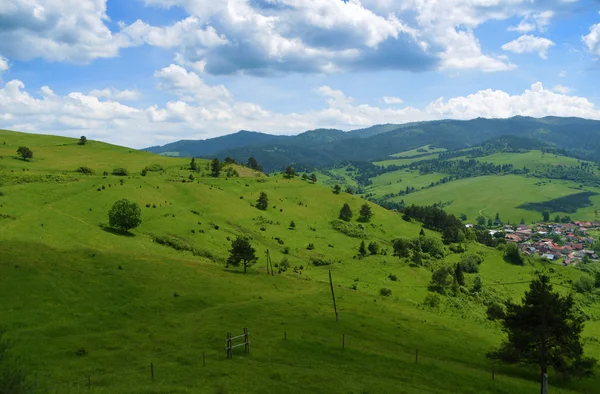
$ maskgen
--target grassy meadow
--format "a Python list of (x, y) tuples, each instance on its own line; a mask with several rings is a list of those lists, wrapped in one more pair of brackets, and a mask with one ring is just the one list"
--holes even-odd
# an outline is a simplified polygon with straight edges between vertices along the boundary
[[(398, 236), (417, 237), (422, 226), (401, 220), (399, 215), (370, 203), (375, 216), (361, 228), (355, 219), (350, 229), (364, 238), (351, 237), (331, 227), (344, 203), (350, 204), (356, 218), (363, 199), (344, 193), (335, 196), (329, 187), (300, 180), (260, 174), (235, 165), (240, 177), (202, 177), (208, 162), (199, 160), (200, 173), (187, 170), (189, 159), (164, 157), (92, 141), (80, 147), (74, 139), (0, 131), (0, 324), (6, 327), (18, 353), (33, 373), (39, 392), (58, 393), (271, 393), (530, 393), (538, 389), (537, 370), (514, 366), (495, 366), (495, 381), (485, 353), (498, 345), (503, 337), (498, 324), (485, 319), (484, 297), (442, 297), (439, 307), (423, 305), (432, 271), (427, 267), (414, 267), (392, 255), (392, 240)], [(538, 262), (519, 268), (505, 263), (500, 252), (470, 243), (468, 253), (481, 253), (485, 259), (479, 274), (484, 283), (485, 297), (521, 298), (528, 282), (535, 271), (549, 269)], [(105, 228), (109, 207), (121, 197), (134, 200), (142, 207), (142, 224), (126, 236)], [(260, 258), (244, 275), (241, 269), (224, 266), (231, 240), (241, 234), (250, 236)], [(551, 374), (552, 393), (595, 393), (600, 382), (599, 378), (565, 381)], [(586, 324), (586, 353), (599, 356), (600, 314), (599, 304), (590, 302), (585, 312), (593, 318)], [(251, 344), (250, 355), (237, 348), (231, 361), (225, 358), (225, 333), (241, 334), (243, 326), (249, 328)], [(507, 183), (499, 185), (471, 209), (483, 209), (484, 200), (511, 186), (514, 194), (541, 189), (523, 180), (505, 178)], [(361, 240), (378, 242), (388, 253), (359, 259), (355, 257)], [(566, 286), (583, 273), (570, 267), (552, 265), (555, 281)], [(478, 187), (465, 185), (436, 196), (457, 201), (446, 208), (452, 213), (462, 201), (459, 190), (466, 194)], [(286, 258), (291, 268), (274, 276), (266, 274), (266, 249), (278, 267)], [(167, 236), (197, 252), (179, 251), (153, 241), (159, 236)], [(29, 146), (35, 155), (29, 163), (14, 156), (19, 145)], [(252, 206), (261, 192), (267, 192), (270, 206), (264, 212)], [(328, 280), (331, 269), (339, 317), (336, 323)], [(407, 202), (427, 203), (425, 191), (404, 196)], [(159, 163), (166, 171), (139, 175), (143, 167)], [(129, 169), (129, 176), (101, 175), (118, 167)], [(95, 176), (74, 172), (81, 165), (94, 169)], [(551, 182), (557, 193), (570, 191), (569, 185)], [(458, 262), (462, 255), (448, 253), (446, 263)], [(494, 209), (504, 216), (512, 215), (508, 206)], [(381, 287), (393, 291), (390, 297), (380, 296)], [(332, 262), (324, 266), (314, 266), (312, 259)], [(466, 274), (469, 287), (476, 276)], [(150, 374), (150, 362), (154, 367), (154, 381)], [(542, 191), (533, 198), (546, 198)], [(454, 182), (431, 190), (458, 184)]]

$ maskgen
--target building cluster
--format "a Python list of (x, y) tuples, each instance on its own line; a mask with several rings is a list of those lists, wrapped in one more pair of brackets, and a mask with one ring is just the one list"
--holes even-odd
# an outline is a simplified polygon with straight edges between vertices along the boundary
[(540, 255), (549, 260), (560, 262), (565, 265), (572, 265), (584, 260), (600, 262), (600, 256), (592, 248), (596, 240), (589, 234), (589, 230), (600, 230), (600, 222), (577, 222), (571, 223), (559, 223), (551, 224), (541, 223), (533, 226), (523, 225), (519, 225), (516, 229), (511, 226), (505, 226), (504, 230), (506, 241), (517, 243), (522, 251), (527, 255)]

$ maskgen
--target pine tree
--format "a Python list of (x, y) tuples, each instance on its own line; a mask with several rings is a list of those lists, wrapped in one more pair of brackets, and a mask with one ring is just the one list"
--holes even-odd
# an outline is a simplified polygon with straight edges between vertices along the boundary
[(366, 222), (370, 221), (370, 220), (373, 215), (372, 211), (369, 205), (365, 203), (361, 206), (360, 213), (359, 221)]
[(197, 165), (195, 159), (196, 158), (192, 158), (190, 164), (190, 170), (195, 171), (197, 170)]
[(211, 173), (213, 177), (219, 177), (221, 169), (221, 165), (219, 160), (220, 159), (216, 158), (211, 162)]
[(367, 251), (366, 246), (364, 240), (362, 240), (358, 250), (359, 254), (361, 257), (365, 257), (367, 255)]
[(464, 274), (462, 268), (460, 264), (456, 264), (455, 267), (454, 271), (454, 275), (455, 281), (459, 284), (457, 285), (464, 286), (465, 284), (465, 279)]
[(252, 265), (256, 263), (257, 259), (255, 253), (255, 249), (252, 247), (248, 238), (239, 236), (234, 240), (232, 242), (232, 247), (229, 251), (230, 255), (227, 260), (227, 265), (240, 266), (238, 265), (243, 264), (245, 274), (247, 270), (247, 267)]
[(548, 367), (553, 367), (555, 371), (566, 376), (582, 377), (591, 375), (597, 360), (589, 357), (585, 357), (581, 340), (581, 336), (586, 318), (579, 310), (572, 295), (561, 296), (558, 292), (554, 292), (548, 276), (542, 275), (530, 282), (530, 289), (525, 295), (522, 304), (516, 304), (511, 301), (506, 302), (506, 313), (502, 321), (502, 330), (507, 334), (507, 338), (496, 351), (488, 353), (488, 357), (510, 364), (526, 364), (539, 366), (542, 376), (547, 373)]
[(291, 221), (289, 225), (290, 230), (291, 229), (295, 229), (296, 227), (296, 225), (294, 221)]
[(353, 214), (351, 209), (349, 205), (346, 202), (341, 209), (340, 211), (339, 218), (342, 220), (349, 222), (352, 218)]
[(310, 179), (313, 184), (315, 184), (317, 181), (317, 177), (315, 173), (313, 173), (310, 175)]
[(368, 244), (368, 249), (371, 255), (377, 255), (379, 252), (379, 244), (376, 242), (372, 242)]
[(290, 166), (288, 166), (285, 171), (284, 173), (284, 177), (288, 179), (291, 179), (295, 177), (296, 175), (296, 171)]
[(336, 194), (340, 194), (341, 190), (341, 189), (340, 185), (336, 184), (337, 185), (334, 185), (333, 189), (333, 193)]
[(255, 207), (261, 210), (266, 210), (268, 207), (268, 197), (266, 193), (265, 192), (261, 192), (259, 197), (257, 201)]
[(425, 236), (425, 233), (423, 228), (422, 227), (419, 233), (419, 236)]

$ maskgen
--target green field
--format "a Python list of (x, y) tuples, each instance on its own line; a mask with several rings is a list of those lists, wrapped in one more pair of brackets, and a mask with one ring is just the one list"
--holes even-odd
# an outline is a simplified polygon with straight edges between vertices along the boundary
[[(574, 158), (541, 152), (537, 150), (533, 150), (525, 153), (508, 153), (504, 152), (500, 153), (496, 153), (491, 155), (477, 158), (476, 160), (483, 162), (490, 162), (498, 165), (511, 164), (516, 168), (522, 168), (527, 167), (532, 170), (544, 166), (557, 166), (561, 165), (566, 166), (579, 166), (580, 160)], [(465, 159), (463, 158), (455, 158), (458, 159)]]
[(446, 149), (442, 148), (432, 148), (428, 145), (426, 145), (421, 147), (406, 151), (401, 152), (391, 155), (391, 156), (400, 158), (403, 157), (409, 157), (422, 154), (426, 152), (420, 152), (416, 150), (421, 149), (426, 149), (431, 153), (437, 153), (446, 151)]
[(439, 154), (433, 154), (420, 157), (416, 157), (410, 158), (410, 157), (398, 159), (393, 159), (382, 161), (372, 163), (379, 166), (387, 167), (393, 165), (401, 166), (410, 164), (416, 161), (436, 159), (439, 157)]
[[(544, 202), (558, 198), (576, 194), (585, 190), (600, 192), (595, 188), (578, 189), (578, 184), (573, 182), (556, 180), (543, 180), (514, 175), (505, 176), (487, 176), (464, 179), (451, 182), (432, 188), (420, 191), (404, 196), (392, 198), (392, 202), (403, 200), (408, 204), (429, 205), (437, 203), (444, 203), (447, 211), (458, 215), (465, 213), (470, 221), (474, 221), (477, 216), (481, 215), (493, 219), (496, 213), (500, 213), (502, 220), (517, 223), (522, 219), (528, 222), (541, 220), (541, 214), (534, 209), (528, 210), (517, 208), (523, 204)], [(553, 211), (552, 216), (568, 214), (575, 220), (595, 217), (595, 210), (600, 209), (600, 196), (596, 195), (590, 198), (593, 205), (573, 212), (563, 211)]]
[[(329, 187), (279, 176), (267, 176), (236, 166), (241, 177), (212, 178), (194, 173), (196, 179), (189, 183), (188, 159), (163, 157), (96, 142), (80, 147), (71, 139), (0, 131), (0, 254), (0, 318), (42, 392), (59, 393), (270, 393), (530, 393), (538, 389), (538, 371), (515, 366), (496, 366), (496, 379), (491, 380), (491, 364), (484, 354), (499, 344), (503, 336), (497, 324), (486, 320), (483, 300), (468, 296), (442, 297), (442, 304), (434, 310), (423, 305), (431, 275), (430, 267), (414, 267), (392, 255), (391, 241), (398, 236), (418, 237), (421, 225), (403, 221), (397, 214), (371, 204), (375, 217), (364, 226), (365, 241), (376, 241), (390, 253), (355, 259), (360, 240), (335, 231), (329, 222), (337, 217), (342, 204), (349, 203), (356, 215), (364, 200), (345, 193), (334, 195)], [(480, 270), (485, 297), (520, 298), (528, 285), (507, 283), (528, 281), (541, 263), (517, 267), (503, 262), (501, 252), (470, 243), (469, 253), (481, 252), (485, 258)], [(129, 237), (105, 229), (111, 203), (125, 196), (141, 205), (143, 222)], [(247, 274), (224, 265), (231, 239), (240, 234), (250, 235), (260, 260)], [(534, 186), (524, 177), (504, 177), (494, 193), (510, 187), (513, 191), (557, 189), (534, 196), (540, 198), (571, 190), (565, 185)], [(565, 381), (551, 373), (552, 393), (593, 393), (600, 383), (599, 378)], [(231, 360), (225, 359), (225, 333), (241, 334), (243, 326), (250, 328), (251, 350), (248, 356), (238, 348)], [(201, 252), (202, 258), (152, 242), (157, 235), (174, 237)], [(599, 303), (589, 303), (586, 312), (594, 318), (586, 324), (585, 338), (600, 337)], [(462, 183), (464, 189), (481, 178), (474, 178), (403, 196), (408, 201), (424, 204), (423, 194)], [(277, 266), (287, 257), (291, 266), (285, 273), (266, 275), (266, 249)], [(565, 283), (583, 274), (574, 268), (554, 265), (556, 280)], [(327, 271), (332, 271), (340, 320), (335, 322)], [(26, 162), (14, 157), (17, 146), (26, 145), (35, 153), (32, 162)], [(269, 208), (262, 212), (252, 206), (262, 191), (269, 195)], [(168, 171), (139, 176), (145, 166), (157, 163)], [(600, 343), (589, 340), (585, 351), (592, 356), (600, 354)], [(117, 167), (128, 168), (130, 176), (101, 175)], [(80, 166), (90, 166), (97, 175), (84, 175), (73, 171)], [(333, 261), (329, 266), (313, 266), (311, 257)], [(462, 256), (448, 253), (446, 263), (457, 262)], [(378, 294), (384, 287), (392, 290), (390, 298)], [(415, 174), (406, 174), (401, 177), (422, 182)], [(150, 362), (154, 367), (154, 381), (150, 375)], [(467, 274), (470, 287), (475, 275)], [(296, 229), (288, 229), (293, 219)]]
[(435, 173), (433, 174), (420, 175), (418, 171), (414, 170), (400, 170), (383, 174), (371, 179), (373, 184), (365, 188), (365, 193), (373, 193), (375, 197), (380, 197), (390, 193), (397, 193), (401, 190), (405, 190), (407, 186), (418, 188), (430, 186), (431, 182), (436, 182), (445, 176), (444, 175)]

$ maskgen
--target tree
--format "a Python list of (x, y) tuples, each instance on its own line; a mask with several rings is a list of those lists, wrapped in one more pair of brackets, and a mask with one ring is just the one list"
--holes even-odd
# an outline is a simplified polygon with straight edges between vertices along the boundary
[(369, 222), (371, 218), (373, 215), (371, 208), (367, 203), (366, 203), (361, 206), (360, 212), (359, 210), (360, 217), (359, 215), (359, 221), (364, 222)]
[(496, 212), (495, 219), (495, 223), (497, 224), (501, 223), (500, 217), (498, 212), (497, 214)]
[(291, 229), (295, 229), (296, 227), (296, 225), (294, 221), (291, 221), (289, 225), (290, 230)]
[(454, 278), (456, 281), (460, 286), (464, 286), (465, 284), (465, 279), (461, 264), (457, 264), (455, 265), (454, 274)]
[(539, 367), (542, 376), (547, 373), (548, 367), (553, 367), (555, 371), (564, 375), (582, 377), (591, 375), (597, 360), (589, 357), (584, 356), (581, 334), (584, 328), (584, 323), (586, 319), (576, 306), (573, 295), (561, 296), (558, 292), (554, 292), (548, 276), (542, 275), (532, 281), (520, 305), (508, 300), (506, 304), (506, 313), (502, 320), (502, 330), (507, 334), (507, 338), (496, 351), (488, 353), (488, 357), (507, 363), (513, 364), (534, 365)]
[(341, 190), (341, 189), (340, 185), (337, 184), (333, 186), (333, 193), (336, 194), (340, 194)]
[(445, 294), (447, 287), (451, 285), (453, 281), (453, 270), (450, 266), (445, 266), (440, 268), (433, 272), (431, 280), (428, 290), (437, 292), (441, 294)]
[(550, 212), (548, 211), (543, 211), (542, 213), (543, 221), (545, 222), (549, 222), (550, 218)]
[(193, 182), (195, 178), (194, 178), (193, 174), (189, 174), (189, 175), (188, 179)]
[(284, 176), (285, 178), (290, 179), (294, 178), (296, 175), (296, 171), (290, 166), (289, 166), (285, 169)]
[(236, 162), (236, 160), (235, 159), (228, 156), (226, 158), (225, 156), (224, 163), (227, 164), (235, 164)]
[(263, 168), (257, 161), (254, 157), (249, 157), (248, 159), (247, 166), (252, 169), (254, 170), (261, 171), (263, 170)]
[(197, 170), (197, 165), (195, 159), (196, 158), (192, 158), (190, 164), (190, 170), (195, 171)]
[(310, 175), (310, 179), (313, 184), (315, 184), (317, 181), (317, 177), (315, 173), (313, 173)]
[(22, 160), (27, 160), (33, 158), (33, 153), (29, 148), (24, 146), (20, 146), (17, 150), (17, 154), (18, 154), (24, 159)]
[(489, 228), (490, 226), (490, 229), (493, 225), (492, 219), (490, 218), (489, 218), (487, 224)]
[(466, 221), (467, 219), (467, 215), (463, 213), (461, 214), (460, 215), (460, 220), (462, 221)]
[(87, 138), (85, 136), (81, 136), (78, 142), (78, 145), (85, 145), (87, 142)]
[(419, 233), (420, 238), (421, 237), (425, 236), (425, 233), (423, 228), (422, 227)]
[(376, 242), (370, 242), (368, 246), (368, 249), (371, 255), (377, 255), (379, 252), (379, 244)]
[(473, 286), (471, 290), (472, 293), (480, 293), (482, 290), (483, 285), (481, 279), (478, 275), (474, 280)]
[(114, 203), (108, 214), (109, 220), (109, 225), (112, 227), (121, 229), (126, 232), (131, 229), (138, 227), (141, 223), (141, 210), (139, 206), (136, 202), (125, 199), (121, 199)]
[(211, 165), (211, 175), (214, 177), (219, 177), (221, 169), (221, 165), (219, 160), (220, 159), (216, 158), (212, 160)]
[(525, 220), (522, 218), (520, 221), (520, 225), (525, 225)]
[(257, 201), (255, 207), (261, 210), (266, 210), (268, 207), (268, 197), (266, 193), (265, 192), (261, 192), (259, 197)]
[(340, 210), (339, 219), (349, 222), (351, 220), (353, 215), (352, 211), (350, 207), (346, 202)]
[(480, 215), (480, 216), (477, 217), (476, 221), (477, 225), (484, 227), (486, 223), (485, 217)]
[(512, 264), (519, 265), (524, 265), (525, 262), (523, 257), (517, 245), (513, 243), (509, 243), (506, 248), (504, 254), (504, 260)]
[(361, 257), (365, 257), (367, 255), (367, 251), (366, 246), (364, 240), (362, 240), (358, 250), (359, 254)]
[(394, 255), (399, 257), (402, 258), (406, 258), (410, 257), (410, 252), (413, 248), (413, 244), (411, 240), (407, 238), (399, 238), (395, 240), (394, 239), (393, 247), (394, 251)]
[(229, 251), (230, 255), (227, 260), (227, 265), (239, 266), (241, 264), (243, 265), (245, 274), (247, 271), (247, 267), (255, 264), (257, 260), (255, 250), (252, 246), (248, 238), (242, 236), (238, 236), (235, 240), (232, 241), (231, 248)]

